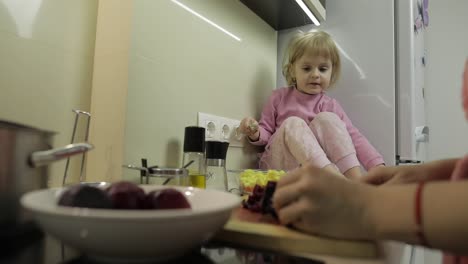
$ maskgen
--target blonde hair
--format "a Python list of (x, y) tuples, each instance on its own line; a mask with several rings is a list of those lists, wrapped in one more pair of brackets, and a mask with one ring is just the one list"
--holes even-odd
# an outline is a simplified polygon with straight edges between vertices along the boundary
[(332, 73), (330, 82), (330, 86), (336, 83), (339, 77), (341, 69), (341, 63), (338, 48), (330, 35), (323, 31), (316, 30), (308, 32), (298, 32), (291, 40), (288, 47), (287, 52), (284, 57), (282, 72), (287, 81), (288, 85), (292, 85), (295, 84), (295, 80), (292, 75), (294, 63), (305, 54), (308, 53), (317, 56), (322, 56), (331, 60), (332, 66)]

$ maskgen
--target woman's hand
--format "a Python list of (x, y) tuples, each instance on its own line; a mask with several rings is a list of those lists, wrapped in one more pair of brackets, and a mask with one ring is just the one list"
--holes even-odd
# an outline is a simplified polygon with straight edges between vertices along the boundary
[(333, 172), (308, 165), (295, 170), (282, 177), (277, 184), (277, 188), (273, 198), (273, 205), (279, 217), (281, 223), (286, 225), (290, 224), (296, 228), (311, 233), (324, 235), (333, 237), (361, 239), (372, 238), (375, 236), (375, 231), (370, 222), (368, 214), (365, 208), (368, 208), (367, 203), (371, 201), (370, 196), (373, 187), (367, 185), (351, 182), (338, 173)]
[(368, 171), (369, 172), (370, 172), (378, 168), (385, 167), (385, 164), (379, 164), (375, 166), (370, 168)]
[(465, 63), (464, 74), (463, 72), (462, 89), (462, 104), (465, 114), (465, 119), (468, 120), (468, 58)]
[(427, 180), (425, 176), (428, 176), (424, 172), (423, 168), (419, 165), (405, 165), (401, 166), (377, 167), (369, 170), (368, 174), (363, 176), (360, 181), (371, 184), (375, 185), (390, 184), (398, 184), (415, 183), (421, 181)]
[(448, 159), (444, 160), (439, 160), (418, 165), (409, 165), (395, 166), (377, 167), (370, 170), (367, 175), (363, 176), (359, 181), (366, 183), (377, 185), (388, 184), (401, 184), (414, 183), (422, 181), (447, 180), (451, 176), (456, 163), (458, 159)]
[(252, 141), (256, 141), (259, 139), (259, 135), (260, 133), (258, 127), (258, 123), (255, 119), (251, 117), (247, 117), (242, 120), (239, 127), (240, 132), (248, 136)]

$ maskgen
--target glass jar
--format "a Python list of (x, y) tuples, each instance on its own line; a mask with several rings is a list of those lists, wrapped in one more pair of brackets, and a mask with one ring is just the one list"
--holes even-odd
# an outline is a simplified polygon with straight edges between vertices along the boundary
[(225, 160), (217, 159), (207, 159), (206, 162), (206, 171), (207, 169), (206, 178), (207, 185), (206, 188), (209, 189), (213, 189), (225, 191), (228, 191), (227, 177), (227, 173), (225, 165)]
[(207, 172), (206, 177), (206, 183), (207, 189), (213, 189), (225, 191), (228, 191), (227, 177), (226, 164), (226, 159), (227, 151), (229, 146), (229, 142), (219, 141), (206, 141), (206, 168)]
[(183, 158), (183, 166), (188, 170), (189, 180), (189, 185), (195, 187), (205, 189), (206, 187), (206, 178), (205, 161), (205, 157), (204, 153), (198, 152), (185, 152)]
[(190, 182), (191, 186), (199, 188), (206, 188), (206, 178), (205, 155), (205, 128), (201, 127), (194, 126), (185, 127), (183, 154), (182, 166), (188, 170)]

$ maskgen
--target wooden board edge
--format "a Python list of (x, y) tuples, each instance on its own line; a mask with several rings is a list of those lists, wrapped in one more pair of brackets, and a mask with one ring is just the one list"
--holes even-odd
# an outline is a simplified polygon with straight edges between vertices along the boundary
[[(289, 254), (293, 253), (319, 254), (343, 257), (375, 258), (379, 257), (377, 242), (367, 241), (361, 241), (341, 240), (328, 238), (324, 238), (305, 234), (279, 226), (273, 226), (269, 224), (243, 222), (230, 220), (221, 231), (216, 234), (213, 241), (225, 242), (235, 244), (242, 246), (248, 246), (272, 251), (271, 250)], [(244, 227), (247, 225), (250, 228), (255, 228), (255, 233), (251, 232), (246, 232)]]

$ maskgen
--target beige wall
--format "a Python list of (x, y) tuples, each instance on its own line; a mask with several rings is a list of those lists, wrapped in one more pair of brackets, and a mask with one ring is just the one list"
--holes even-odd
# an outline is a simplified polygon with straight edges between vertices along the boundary
[[(90, 141), (96, 148), (88, 154), (86, 181), (106, 180), (111, 181), (122, 178), (121, 164), (126, 163), (139, 163), (142, 157), (148, 158), (150, 163), (166, 166), (178, 166), (180, 162), (184, 127), (196, 124), (196, 113), (200, 111), (238, 119), (248, 115), (258, 117), (264, 100), (275, 86), (276, 50), (276, 32), (241, 3), (235, 0), (223, 1), (211, 0), (183, 1), (193, 9), (241, 38), (239, 42), (178, 6), (172, 1), (83, 0), (77, 1), (41, 0), (26, 1), (0, 1), (0, 118), (19, 122), (58, 132), (54, 145), (59, 146), (70, 142), (74, 117), (72, 109), (90, 111), (92, 115)], [(256, 156), (251, 148), (230, 148), (228, 155), (228, 168), (251, 167)], [(63, 161), (51, 166), (51, 186), (60, 185), (65, 165)], [(70, 170), (70, 182), (78, 180), (80, 158), (74, 158)], [(77, 141), (83, 139), (85, 122), (80, 122)], [(125, 171), (128, 179), (138, 174)], [(130, 86), (127, 100), (127, 86)]]
[(123, 140), (128, 74), (128, 55), (131, 20), (133, 1), (127, 0), (99, 0), (94, 66), (94, 71), (91, 108), (92, 120), (90, 131), (90, 142), (94, 143), (95, 148), (88, 156), (86, 181), (113, 181), (121, 178), (121, 169), (123, 150)]
[[(5, 119), (26, 124), (40, 128), (57, 132), (54, 142), (54, 146), (69, 144), (71, 138), (74, 118), (73, 109), (79, 109), (89, 111), (95, 35), (97, 4), (95, 0), (64, 1), (58, 0), (15, 0), (13, 1), (0, 1), (0, 119)], [(50, 166), (51, 170), (50, 184), (54, 186), (61, 184), (65, 162), (61, 161)], [(71, 180), (77, 179), (79, 171), (79, 161), (75, 157), (70, 170)], [(78, 139), (83, 139), (84, 130), (80, 129)], [(80, 121), (80, 128), (84, 127)]]
[[(241, 39), (239, 42), (178, 5), (173, 1), (153, 1), (135, 0), (131, 40), (128, 94), (125, 133), (124, 163), (140, 164), (140, 158), (148, 158), (149, 165), (170, 166), (181, 166), (184, 127), (197, 124), (197, 112), (204, 112), (231, 118), (240, 119), (246, 116), (254, 116), (258, 118), (264, 101), (275, 86), (276, 74), (277, 33), (239, 1), (199, 0), (179, 1)], [(227, 163), (227, 168), (245, 168), (253, 166), (253, 161), (256, 157), (251, 149), (229, 148)], [(139, 173), (133, 171), (124, 171), (124, 178), (137, 181)]]

